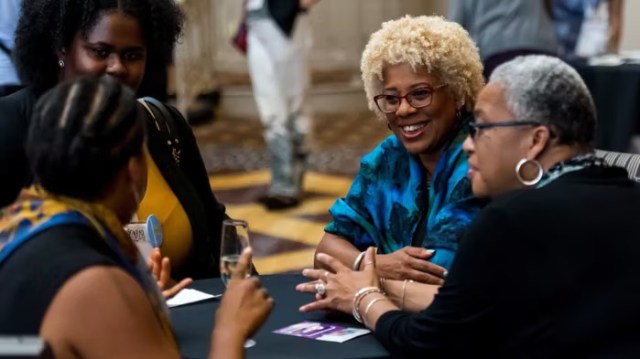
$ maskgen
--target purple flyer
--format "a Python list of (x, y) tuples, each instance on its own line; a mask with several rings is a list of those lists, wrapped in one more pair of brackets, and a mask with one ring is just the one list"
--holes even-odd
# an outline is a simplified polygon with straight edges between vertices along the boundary
[(326, 323), (305, 321), (300, 323), (291, 325), (287, 327), (274, 331), (274, 333), (288, 335), (323, 341), (342, 343), (357, 337), (370, 333), (369, 329), (359, 328), (352, 328)]

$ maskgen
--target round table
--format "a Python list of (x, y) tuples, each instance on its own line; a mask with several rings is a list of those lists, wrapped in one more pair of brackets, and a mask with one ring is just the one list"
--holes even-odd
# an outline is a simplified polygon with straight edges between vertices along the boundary
[[(253, 339), (257, 342), (256, 346), (246, 349), (246, 358), (389, 358), (389, 354), (373, 335), (369, 334), (343, 343), (332, 343), (273, 333), (274, 330), (304, 321), (319, 321), (351, 326), (360, 325), (348, 316), (330, 317), (323, 313), (300, 313), (297, 308), (313, 299), (311, 295), (295, 292), (295, 286), (306, 279), (300, 275), (284, 274), (261, 276), (261, 283), (275, 300), (275, 306), (269, 318)], [(207, 358), (210, 346), (210, 337), (214, 324), (215, 312), (219, 305), (219, 299), (171, 308), (171, 319), (176, 336), (181, 347), (181, 352), (184, 358)], [(197, 280), (191, 287), (212, 294), (222, 293), (225, 289), (220, 279)]]

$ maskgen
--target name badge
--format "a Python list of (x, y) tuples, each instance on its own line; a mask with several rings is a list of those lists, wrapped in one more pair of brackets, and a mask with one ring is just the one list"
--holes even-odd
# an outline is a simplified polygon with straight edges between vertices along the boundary
[(158, 248), (162, 245), (163, 239), (163, 234), (161, 225), (158, 219), (154, 215), (150, 215), (145, 222), (136, 222), (127, 224), (124, 228), (138, 248), (144, 258), (148, 260), (151, 252), (153, 248)]

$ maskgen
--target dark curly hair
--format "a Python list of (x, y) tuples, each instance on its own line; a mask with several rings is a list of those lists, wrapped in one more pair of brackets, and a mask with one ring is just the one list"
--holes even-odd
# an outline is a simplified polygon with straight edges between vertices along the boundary
[(41, 96), (35, 107), (26, 143), (26, 151), (36, 182), (51, 193), (87, 200), (94, 200), (101, 196), (107, 186), (133, 156), (142, 154), (145, 132), (142, 111), (138, 105), (133, 91), (110, 76), (103, 75), (102, 77), (89, 76), (61, 83)]
[(58, 82), (59, 67), (57, 53), (63, 49), (68, 48), (77, 34), (87, 35), (99, 20), (100, 16), (107, 12), (118, 10), (138, 20), (146, 41), (147, 55), (145, 76), (152, 75), (170, 63), (174, 46), (182, 32), (184, 16), (174, 0), (23, 0), (22, 14), (17, 27), (16, 34), (15, 57), (18, 70), (23, 82), (30, 85), (37, 92), (43, 92), (52, 87)]

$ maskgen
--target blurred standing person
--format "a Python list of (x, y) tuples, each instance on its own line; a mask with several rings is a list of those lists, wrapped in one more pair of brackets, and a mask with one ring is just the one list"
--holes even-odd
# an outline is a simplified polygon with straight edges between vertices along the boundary
[(595, 55), (607, 52), (618, 53), (622, 31), (622, 16), (623, 0), (546, 0), (552, 12), (553, 24), (560, 48), (560, 52), (563, 57), (570, 59), (580, 56), (586, 56)]
[(449, 19), (462, 25), (469, 33), (479, 48), (484, 67), (484, 75), (487, 79), (497, 66), (518, 56), (532, 54), (546, 54), (553, 55), (557, 53), (557, 43), (553, 31), (548, 11), (545, 7), (544, 1), (534, 0), (485, 0), (481, 1), (469, 0), (452, 0), (449, 4)]
[(248, 28), (247, 51), (248, 63), (255, 99), (264, 129), (264, 136), (271, 159), (272, 180), (268, 193), (258, 200), (269, 209), (274, 210), (294, 207), (299, 204), (304, 173), (306, 169), (306, 152), (304, 144), (310, 121), (306, 100), (306, 94), (311, 80), (307, 65), (307, 59), (312, 40), (306, 10), (319, 0), (249, 0), (245, 2)]
[(0, 2), (0, 97), (5, 96), (18, 90), (20, 82), (15, 66), (12, 59), (12, 50), (14, 47), (14, 40), (16, 27), (20, 12), (21, 0), (4, 0)]

